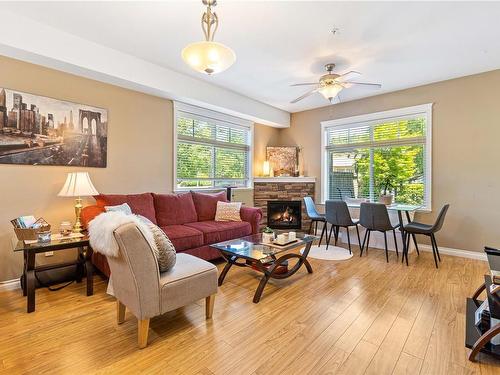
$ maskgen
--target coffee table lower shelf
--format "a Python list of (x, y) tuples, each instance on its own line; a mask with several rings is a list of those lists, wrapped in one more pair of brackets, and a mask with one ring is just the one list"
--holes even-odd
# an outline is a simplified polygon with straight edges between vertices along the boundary
[[(466, 329), (465, 346), (470, 349), (473, 349), (475, 344), (479, 341), (484, 332), (481, 332), (479, 328), (475, 324), (475, 313), (478, 307), (472, 298), (467, 298), (466, 305)], [(494, 345), (488, 342), (478, 351), (493, 356), (500, 359), (500, 345)], [(479, 305), (484, 301), (477, 300), (477, 302)]]

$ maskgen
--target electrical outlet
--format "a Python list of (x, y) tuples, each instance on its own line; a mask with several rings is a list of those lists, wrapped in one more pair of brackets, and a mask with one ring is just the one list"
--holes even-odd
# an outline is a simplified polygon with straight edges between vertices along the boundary
[(55, 255), (54, 254), (54, 252), (52, 251), (47, 251), (49, 252), (45, 252), (45, 256), (48, 257)]

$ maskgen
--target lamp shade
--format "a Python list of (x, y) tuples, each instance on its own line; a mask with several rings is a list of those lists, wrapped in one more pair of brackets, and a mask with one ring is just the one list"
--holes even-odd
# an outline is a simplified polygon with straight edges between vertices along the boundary
[(58, 196), (67, 197), (74, 197), (91, 196), (98, 195), (98, 192), (92, 183), (88, 172), (73, 172), (68, 174), (66, 181)]
[(234, 52), (223, 44), (211, 41), (202, 41), (200, 42), (192, 43), (185, 47), (182, 52), (182, 57), (186, 63), (192, 67), (196, 71), (208, 74), (212, 74), (221, 72), (227, 69), (235, 62), (236, 56)]

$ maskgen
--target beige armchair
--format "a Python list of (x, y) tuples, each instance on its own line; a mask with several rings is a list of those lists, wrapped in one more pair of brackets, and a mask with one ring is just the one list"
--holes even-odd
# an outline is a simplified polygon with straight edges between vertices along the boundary
[(147, 342), (150, 318), (160, 315), (186, 305), (203, 298), (206, 298), (206, 318), (211, 319), (217, 290), (217, 269), (213, 264), (187, 254), (178, 253), (176, 264), (170, 271), (160, 273), (157, 261), (150, 246), (136, 225), (132, 223), (127, 223), (116, 229), (114, 234), (119, 247), (119, 253), (117, 257), (108, 257), (108, 261), (111, 271), (114, 293), (117, 300), (117, 315), (118, 325), (125, 321), (125, 311), (127, 307), (138, 319), (138, 344), (140, 348), (147, 347)]

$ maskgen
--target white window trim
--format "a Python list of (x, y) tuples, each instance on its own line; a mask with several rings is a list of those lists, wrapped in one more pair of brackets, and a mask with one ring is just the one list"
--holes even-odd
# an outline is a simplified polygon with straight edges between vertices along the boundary
[(177, 145), (178, 141), (177, 126), (177, 118), (178, 112), (190, 113), (196, 117), (200, 117), (209, 118), (218, 121), (229, 123), (238, 127), (244, 128), (249, 130), (249, 146), (250, 148), (247, 169), (248, 167), (248, 180), (246, 188), (253, 188), (253, 172), (254, 142), (254, 122), (204, 108), (176, 101), (174, 101), (173, 106), (173, 172), (172, 191), (177, 192), (196, 190), (204, 191), (221, 190), (217, 188), (208, 188), (198, 189), (190, 187), (188, 188), (178, 188), (176, 183), (177, 179)]
[(332, 120), (321, 121), (321, 187), (320, 191), (321, 197), (321, 203), (324, 204), (327, 195), (326, 188), (326, 184), (328, 172), (328, 166), (326, 162), (327, 129), (334, 127), (338, 129), (353, 127), (356, 123), (368, 125), (374, 122), (378, 122), (399, 117), (419, 116), (423, 115), (426, 119), (426, 163), (425, 178), (426, 182), (425, 187), (426, 206), (418, 211), (432, 211), (432, 111), (433, 103), (429, 103), (420, 105), (384, 111), (349, 117)]

